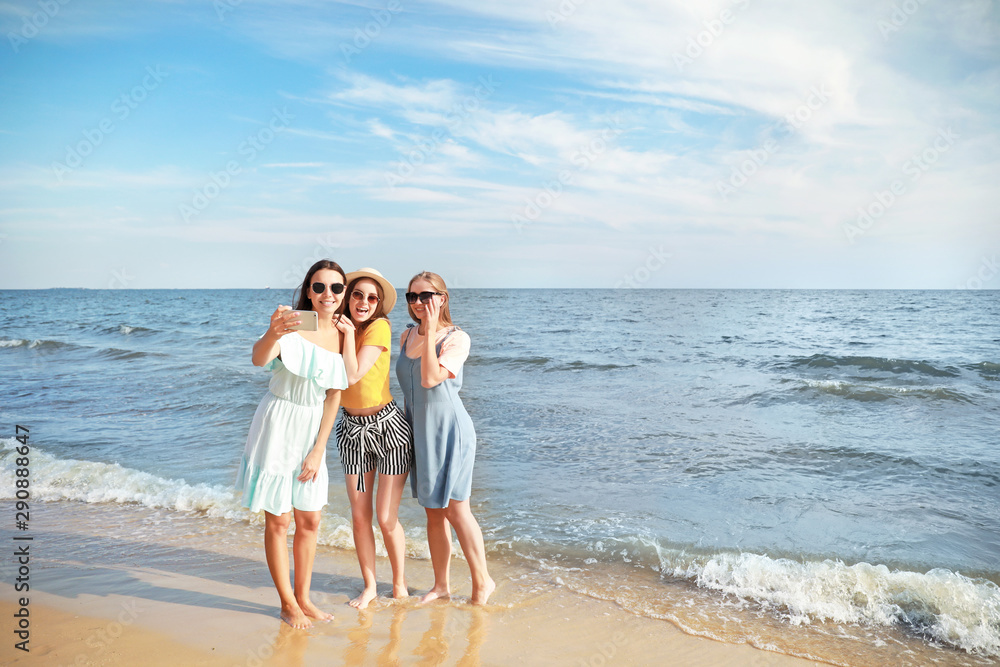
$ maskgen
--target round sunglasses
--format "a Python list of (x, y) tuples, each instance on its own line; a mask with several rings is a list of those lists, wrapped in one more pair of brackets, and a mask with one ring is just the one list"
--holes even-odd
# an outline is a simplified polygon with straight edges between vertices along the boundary
[[(327, 286), (325, 283), (319, 282), (314, 282), (310, 285), (312, 290), (316, 295), (321, 295), (325, 293)], [(346, 286), (342, 283), (331, 283), (329, 286), (331, 292), (336, 295), (342, 294)]]
[(350, 293), (352, 298), (358, 300), (366, 300), (371, 305), (376, 305), (379, 301), (379, 297), (375, 294), (371, 294), (367, 295), (360, 290), (354, 290)]

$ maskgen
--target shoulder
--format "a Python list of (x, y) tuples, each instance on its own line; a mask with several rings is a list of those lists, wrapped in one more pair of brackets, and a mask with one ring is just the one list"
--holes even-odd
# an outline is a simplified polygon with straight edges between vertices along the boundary
[(471, 347), (471, 338), (467, 332), (456, 326), (453, 326), (449, 332), (445, 334), (446, 339), (443, 344), (447, 347), (461, 347), (467, 349)]
[(382, 318), (373, 321), (365, 328), (360, 340), (360, 346), (372, 345), (388, 349), (391, 341), (391, 326), (387, 319)]

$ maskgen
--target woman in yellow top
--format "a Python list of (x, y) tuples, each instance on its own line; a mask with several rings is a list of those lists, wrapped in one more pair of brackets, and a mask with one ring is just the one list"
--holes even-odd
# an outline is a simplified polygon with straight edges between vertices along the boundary
[[(343, 356), (350, 386), (342, 392), (341, 406), (345, 409), (335, 428), (352, 512), (353, 538), (364, 582), (364, 590), (348, 604), (363, 610), (376, 596), (375, 559), (376, 548), (372, 521), (372, 497), (374, 492), (378, 521), (393, 572), (393, 598), (408, 596), (404, 573), (405, 542), (404, 531), (398, 520), (398, 510), (406, 479), (413, 460), (412, 429), (390, 394), (389, 382), (391, 330), (387, 315), (395, 305), (397, 291), (376, 269), (366, 268), (346, 274), (349, 318), (342, 318), (337, 326), (344, 335)], [(376, 469), (378, 473), (378, 490), (374, 491)]]

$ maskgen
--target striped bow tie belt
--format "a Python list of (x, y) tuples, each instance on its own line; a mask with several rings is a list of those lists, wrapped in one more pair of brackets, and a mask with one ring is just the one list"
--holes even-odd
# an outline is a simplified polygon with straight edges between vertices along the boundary
[[(373, 421), (367, 421), (359, 425), (352, 420), (346, 422), (346, 430), (349, 437), (354, 441), (360, 442), (361, 451), (360, 460), (364, 461), (367, 448), (371, 448), (377, 451), (381, 448), (378, 445), (385, 432), (384, 422), (393, 414), (388, 411), (385, 415)], [(365, 493), (364, 471), (358, 474), (357, 490)]]

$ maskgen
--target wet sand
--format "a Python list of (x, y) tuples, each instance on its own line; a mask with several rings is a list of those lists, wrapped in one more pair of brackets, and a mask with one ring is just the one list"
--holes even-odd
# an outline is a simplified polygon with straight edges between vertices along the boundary
[[(77, 503), (54, 503), (31, 517), (31, 591), (26, 594), (14, 592), (12, 568), (4, 567), (0, 614), (9, 621), (1, 654), (3, 664), (44, 665), (284, 665), (373, 664), (496, 665), (519, 664), (599, 665), (622, 664), (747, 665), (808, 665), (816, 663), (743, 645), (733, 645), (684, 634), (670, 623), (634, 615), (613, 603), (566, 591), (508, 565), (491, 564), (491, 573), (499, 585), (488, 606), (468, 605), (469, 583), (466, 564), (457, 558), (453, 565), (454, 598), (419, 607), (414, 597), (399, 601), (384, 597), (390, 592), (387, 560), (379, 558), (380, 595), (367, 610), (354, 610), (346, 604), (362, 587), (353, 552), (325, 547), (319, 549), (313, 582), (314, 602), (335, 614), (334, 621), (295, 631), (279, 620), (277, 602), (259, 543), (259, 526), (233, 527), (232, 523), (173, 512)], [(13, 615), (22, 594), (30, 599), (30, 653), (13, 649)], [(429, 561), (407, 559), (407, 577), (413, 593), (425, 591), (432, 581)]]

